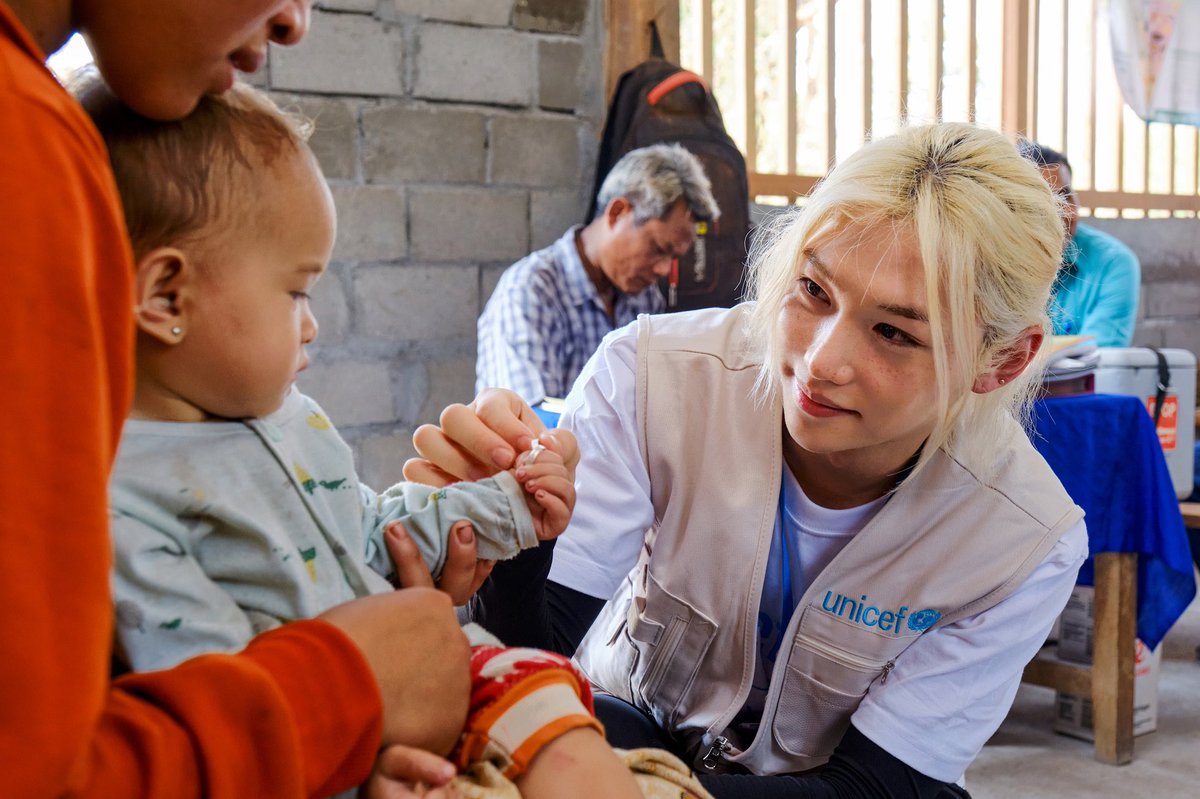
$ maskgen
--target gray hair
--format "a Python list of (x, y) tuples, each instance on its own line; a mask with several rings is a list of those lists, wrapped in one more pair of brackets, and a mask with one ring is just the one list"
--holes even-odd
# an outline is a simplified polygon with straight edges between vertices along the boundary
[(696, 156), (679, 144), (656, 144), (629, 152), (616, 163), (603, 182), (597, 197), (597, 212), (598, 216), (615, 198), (624, 197), (632, 206), (636, 223), (640, 225), (651, 219), (664, 218), (680, 198), (684, 200), (693, 218), (699, 221), (713, 221), (719, 216), (720, 211), (712, 194), (711, 184)]

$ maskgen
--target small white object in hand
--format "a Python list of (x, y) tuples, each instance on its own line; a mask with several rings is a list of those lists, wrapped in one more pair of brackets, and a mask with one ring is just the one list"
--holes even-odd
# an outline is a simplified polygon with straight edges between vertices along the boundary
[(525, 460), (526, 464), (533, 464), (541, 453), (547, 449), (540, 441), (535, 438)]

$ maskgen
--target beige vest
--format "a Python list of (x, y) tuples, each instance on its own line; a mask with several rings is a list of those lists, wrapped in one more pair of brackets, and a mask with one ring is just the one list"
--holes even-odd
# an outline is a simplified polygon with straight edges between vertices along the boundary
[[(647, 532), (640, 559), (596, 620), (575, 657), (595, 685), (644, 709), (689, 750), (698, 766), (747, 700), (754, 669), (757, 614), (779, 499), (783, 428), (780, 398), (758, 404), (753, 394), (760, 361), (747, 353), (744, 326), (750, 305), (640, 319), (636, 381), (640, 447), (650, 479), (656, 522)], [(735, 746), (725, 756), (737, 762), (767, 746), (780, 771), (803, 771), (825, 763), (867, 690), (923, 632), (988, 609), (1013, 592), (1082, 513), (1014, 421), (1008, 441), (997, 442), (995, 466), (984, 480), (944, 451), (901, 487), (809, 586), (792, 617), (774, 672), (759, 733), (743, 753)]]

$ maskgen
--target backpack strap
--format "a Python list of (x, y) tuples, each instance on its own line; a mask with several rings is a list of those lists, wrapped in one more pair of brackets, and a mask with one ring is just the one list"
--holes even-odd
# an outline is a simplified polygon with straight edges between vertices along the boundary
[(651, 58), (658, 58), (665, 59), (665, 51), (658, 28), (656, 21), (652, 19), (649, 23), (651, 38), (649, 56)]
[(707, 85), (702, 77), (695, 73), (687, 70), (681, 70), (672, 74), (653, 87), (647, 94), (647, 101), (649, 105), (654, 106), (667, 94), (680, 86), (691, 83), (697, 83), (708, 90)]

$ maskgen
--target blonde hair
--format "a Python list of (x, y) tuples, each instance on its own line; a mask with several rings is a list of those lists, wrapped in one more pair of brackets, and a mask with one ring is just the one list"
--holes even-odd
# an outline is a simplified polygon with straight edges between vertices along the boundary
[(1041, 368), (1038, 361), (1001, 388), (982, 395), (970, 391), (976, 376), (1000, 365), (1030, 325), (1048, 332), (1047, 307), (1063, 244), (1060, 203), (1034, 166), (1001, 134), (967, 125), (950, 123), (910, 128), (867, 145), (830, 171), (801, 209), (778, 216), (754, 247), (750, 264), (750, 297), (758, 301), (750, 316), (751, 340), (763, 346), (759, 386), (765, 397), (779, 390), (780, 338), (777, 319), (788, 294), (793, 291), (805, 248), (817, 237), (850, 225), (862, 229), (878, 224), (905, 226), (915, 234), (923, 263), (937, 385), (937, 421), (911, 474), (921, 469), (941, 446), (976, 468), (985, 469), (1009, 419), (1027, 422), (1030, 402), (1040, 384)]
[(221, 218), (222, 210), (234, 207), (231, 201), (238, 193), (254, 185), (254, 170), (270, 167), (280, 155), (304, 151), (311, 128), (307, 120), (282, 110), (262, 92), (240, 82), (224, 94), (203, 96), (195, 110), (182, 120), (162, 122), (141, 116), (118, 100), (95, 72), (74, 81), (71, 88), (96, 125), (108, 150), (136, 257), (157, 247), (177, 244)]

